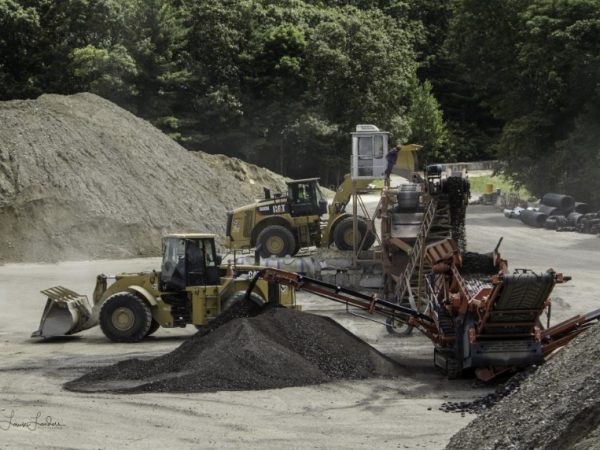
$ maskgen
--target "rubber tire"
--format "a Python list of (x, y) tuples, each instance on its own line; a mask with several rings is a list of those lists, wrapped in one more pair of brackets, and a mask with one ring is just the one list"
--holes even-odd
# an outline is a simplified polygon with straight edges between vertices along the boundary
[[(353, 221), (353, 217), (346, 217), (337, 224), (333, 232), (333, 239), (336, 246), (339, 250), (353, 250), (353, 242), (348, 243), (346, 239), (348, 236), (352, 237)], [(367, 233), (368, 228), (366, 220), (361, 217), (357, 217), (357, 226), (359, 234), (358, 245), (362, 240), (363, 236)], [(374, 233), (370, 232), (366, 239), (362, 249), (367, 250), (372, 246), (375, 240)]]
[[(259, 253), (261, 257), (267, 258), (273, 255), (278, 257), (282, 257), (295, 254), (296, 245), (296, 240), (291, 231), (283, 226), (275, 225), (270, 225), (260, 232), (257, 238), (257, 246), (260, 245)], [(266, 243), (270, 238), (280, 238), (283, 242), (282, 248), (276, 253), (271, 253), (268, 249)]]
[[(123, 292), (115, 294), (107, 299), (101, 307), (99, 320), (101, 329), (106, 337), (114, 342), (137, 342), (143, 339), (148, 333), (152, 324), (152, 314), (149, 306), (144, 300), (131, 293)], [(125, 308), (130, 310), (133, 315), (134, 321), (131, 327), (126, 330), (120, 330), (114, 326), (111, 319), (112, 315), (117, 308)]]
[(153, 318), (151, 324), (151, 325), (146, 335), (146, 337), (147, 337), (153, 334), (160, 328), (160, 324), (156, 321)]
[(391, 336), (400, 337), (406, 337), (411, 335), (413, 330), (413, 325), (405, 324), (399, 328), (392, 325), (394, 321), (391, 317), (386, 320), (386, 330)]

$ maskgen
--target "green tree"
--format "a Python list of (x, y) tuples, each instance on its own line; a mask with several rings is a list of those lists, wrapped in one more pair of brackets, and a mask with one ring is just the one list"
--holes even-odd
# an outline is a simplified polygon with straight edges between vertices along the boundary
[(590, 104), (576, 117), (574, 122), (575, 126), (566, 139), (556, 143), (556, 158), (554, 158), (554, 168), (553, 172), (561, 175), (555, 185), (560, 192), (567, 192), (576, 196), (577, 200), (588, 202), (600, 208), (600, 126), (600, 102), (596, 101), (594, 104)]
[(410, 142), (418, 143), (424, 146), (419, 155), (419, 159), (424, 163), (430, 163), (449, 160), (451, 156), (449, 153), (450, 149), (447, 141), (448, 135), (443, 119), (441, 110), (439, 104), (432, 93), (432, 86), (427, 80), (424, 84), (415, 88), (414, 95), (408, 116), (408, 121), (411, 129)]
[(311, 105), (323, 119), (338, 130), (336, 135), (331, 137), (330, 156), (332, 169), (343, 166), (347, 172), (350, 148), (349, 143), (349, 132), (359, 123), (373, 123), (392, 133), (393, 139), (403, 141), (408, 138), (409, 130), (407, 124), (406, 113), (412, 97), (411, 90), (416, 68), (411, 25), (407, 22), (403, 24), (377, 9), (362, 11), (351, 6), (320, 13), (319, 21), (307, 31), (308, 40), (307, 57), (310, 82), (308, 90)]
[[(596, 118), (600, 100), (600, 92), (597, 82), (600, 77), (600, 3), (587, 0), (571, 0), (549, 3), (538, 1), (521, 14), (523, 28), (518, 57), (519, 66), (518, 79), (523, 91), (514, 101), (515, 108), (510, 125), (517, 120), (524, 128), (510, 127), (511, 133), (505, 133), (499, 149), (506, 162), (506, 170), (517, 181), (530, 187), (533, 192), (540, 195), (549, 190), (562, 190), (581, 199), (596, 202), (600, 207), (600, 196), (588, 188), (591, 178), (581, 180), (582, 174), (600, 176), (600, 166), (594, 164), (597, 159), (597, 150), (588, 144), (578, 149), (576, 142), (589, 142), (589, 137), (594, 135), (592, 118)], [(523, 164), (531, 163), (538, 171), (527, 178)], [(519, 143), (526, 139), (531, 141), (530, 148), (517, 150)]]
[(177, 0), (19, 0), (0, 0), (0, 85), (6, 98), (35, 96), (43, 92), (71, 93), (87, 89), (106, 97), (155, 124), (190, 148), (239, 156), (294, 176), (321, 175), (333, 184), (349, 169), (349, 132), (359, 123), (373, 123), (391, 132), (396, 140), (405, 141), (412, 131), (438, 151), (442, 132), (441, 116), (429, 88), (416, 83), (415, 45), (423, 38), (423, 29), (417, 19), (409, 17), (409, 0), (310, 1), (292, 0), (204, 0), (196, 3)]
[[(505, 123), (497, 147), (498, 153), (504, 163), (504, 171), (517, 183), (527, 186), (532, 193), (539, 195), (552, 190), (557, 190), (575, 195), (579, 199), (600, 202), (598, 195), (586, 188), (590, 180), (573, 183), (583, 174), (597, 178), (600, 174), (600, 168), (596, 165), (597, 151), (591, 143), (594, 132), (592, 128), (600, 100), (597, 81), (600, 77), (600, 4), (593, 0), (581, 0), (484, 2), (465, 0), (460, 2), (454, 21), (453, 49), (475, 78), (495, 117)], [(578, 148), (578, 141), (585, 144)]]
[[(251, 139), (242, 128), (245, 112), (240, 90), (241, 76), (239, 56), (250, 38), (250, 23), (253, 13), (252, 2), (231, 0), (207, 0), (200, 2), (193, 2), (184, 6), (189, 17), (188, 44), (185, 49), (189, 57), (189, 66), (191, 73), (191, 79), (187, 90), (185, 102), (180, 104), (180, 113), (183, 117), (181, 131), (187, 138), (186, 147), (195, 150), (202, 150), (248, 158), (247, 149), (252, 149), (256, 144), (256, 139)], [(255, 9), (260, 10), (262, 6), (258, 2)]]
[[(404, 24), (378, 9), (358, 9), (352, 6), (325, 6), (290, 0), (277, 2), (244, 0), (236, 2), (207, 0), (190, 6), (191, 30), (189, 51), (193, 64), (192, 102), (195, 106), (197, 139), (188, 144), (193, 148), (238, 155), (296, 177), (320, 173), (325, 177), (336, 177), (349, 169), (349, 133), (357, 123), (371, 122), (393, 132), (398, 139), (406, 139), (409, 132), (405, 115), (411, 100), (416, 63), (414, 58), (412, 25), (408, 22)], [(309, 129), (316, 134), (310, 139)]]
[(44, 92), (69, 93), (80, 91), (82, 87), (69, 69), (74, 49), (90, 46), (116, 50), (113, 60), (118, 57), (119, 50), (115, 46), (123, 40), (123, 32), (126, 28), (124, 20), (124, 8), (123, 3), (115, 0), (68, 0), (57, 2), (46, 0), (17, 1), (9, 0), (0, 0), (0, 85), (5, 93), (4, 98), (19, 98), (34, 97)]
[(454, 19), (456, 1), (440, 2), (436, 0), (411, 0), (408, 15), (410, 19), (423, 26), (417, 35), (419, 39), (417, 43), (418, 77), (422, 82), (429, 81), (432, 87), (431, 91), (438, 102), (443, 113), (446, 132), (446, 140), (443, 160), (457, 160), (490, 159), (494, 157), (491, 145), (500, 132), (501, 122), (493, 118), (471, 73), (448, 46), (453, 42), (449, 38), (451, 25)]
[(37, 79), (40, 71), (39, 62), (34, 53), (40, 33), (40, 18), (37, 10), (33, 7), (26, 7), (13, 0), (0, 0), (0, 100), (6, 100), (14, 98), (21, 98), (39, 94), (40, 90)]
[(92, 45), (72, 50), (72, 65), (73, 75), (90, 90), (108, 99), (115, 100), (134, 97), (135, 92), (132, 80), (138, 73), (135, 62), (125, 47), (118, 43), (110, 49), (97, 48)]
[(186, 102), (186, 93), (192, 78), (188, 60), (189, 56), (186, 49), (188, 44), (188, 16), (186, 11), (168, 0), (132, 0), (127, 12), (126, 20), (129, 25), (126, 45), (137, 66), (137, 73), (133, 82), (135, 87), (135, 111), (139, 115), (150, 120), (175, 138), (183, 138), (179, 130), (180, 125), (179, 104)]
[(450, 22), (447, 45), (452, 53), (459, 60), (477, 88), (489, 104), (495, 117), (505, 117), (505, 111), (512, 111), (514, 107), (513, 100), (517, 97), (505, 94), (519, 88), (514, 85), (514, 77), (517, 72), (518, 48), (522, 26), (520, 14), (532, 0), (490, 0), (483, 2), (476, 0), (457, 0), (453, 16)]

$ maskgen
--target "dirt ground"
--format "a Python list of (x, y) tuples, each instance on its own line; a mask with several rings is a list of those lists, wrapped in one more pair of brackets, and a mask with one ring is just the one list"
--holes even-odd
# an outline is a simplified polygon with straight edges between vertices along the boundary
[[(88, 261), (51, 264), (8, 264), (0, 267), (0, 350), (3, 355), (0, 366), (0, 449), (29, 448), (145, 448), (149, 445), (172, 448), (371, 448), (441, 449), (454, 434), (475, 416), (445, 413), (437, 409), (443, 402), (468, 400), (489, 392), (473, 380), (447, 381), (432, 368), (432, 346), (426, 338), (418, 335), (401, 339), (389, 337), (382, 326), (347, 314), (334, 303), (300, 294), (299, 300), (305, 310), (330, 316), (379, 350), (398, 361), (409, 370), (410, 376), (394, 379), (339, 382), (315, 386), (272, 390), (197, 394), (137, 394), (133, 395), (79, 394), (62, 390), (62, 384), (98, 367), (131, 357), (149, 358), (171, 351), (193, 332), (192, 328), (157, 331), (156, 335), (138, 344), (113, 344), (105, 339), (98, 328), (86, 331), (77, 337), (41, 343), (28, 337), (36, 329), (44, 301), (38, 290), (60, 284), (91, 295), (96, 274), (159, 268), (159, 259), (145, 259)], [(552, 267), (574, 277), (573, 281), (555, 289), (553, 315), (555, 321), (599, 307), (595, 287), (599, 279), (600, 239), (594, 236), (528, 228), (517, 221), (508, 219), (491, 207), (471, 206), (468, 213), (467, 238), (470, 250), (484, 252), (492, 249), (500, 236), (505, 236), (501, 251), (511, 268), (525, 267), (540, 271)]]

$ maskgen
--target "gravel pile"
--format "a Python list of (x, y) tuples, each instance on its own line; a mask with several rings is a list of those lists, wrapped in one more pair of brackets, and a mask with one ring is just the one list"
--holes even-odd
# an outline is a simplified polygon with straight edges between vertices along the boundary
[(462, 263), (459, 269), (462, 275), (496, 275), (500, 269), (494, 265), (494, 261), (491, 254), (484, 254), (473, 252), (461, 252)]
[(464, 415), (463, 413), (478, 414), (490, 409), (503, 398), (510, 394), (518, 388), (523, 380), (527, 378), (531, 373), (535, 372), (535, 367), (518, 372), (512, 376), (505, 382), (499, 386), (491, 393), (471, 401), (457, 402), (446, 402), (441, 405), (439, 409), (445, 412), (460, 413)]
[[(64, 385), (67, 390), (82, 392), (208, 392), (224, 390), (255, 390), (319, 384), (336, 380), (375, 377), (394, 377), (402, 374), (402, 369), (395, 363), (346, 330), (331, 319), (284, 308), (271, 308), (254, 317), (215, 321), (188, 340), (172, 352), (151, 360), (130, 359), (92, 372)], [(230, 318), (239, 314), (229, 312)]]
[(454, 436), (446, 448), (451, 449), (541, 449), (548, 450), (571, 449), (600, 449), (600, 327), (595, 326), (576, 339), (562, 350), (552, 359), (529, 376), (512, 393), (501, 400), (491, 409), (477, 418)]
[(200, 152), (189, 152), (153, 126), (110, 102), (92, 94), (79, 94), (71, 96), (44, 95), (35, 100), (0, 102), (0, 254), (0, 261), (53, 261), (57, 260), (120, 257), (153, 256), (160, 254), (160, 237), (169, 231), (212, 232), (223, 236), (227, 210), (253, 201), (262, 195), (262, 185), (269, 186), (273, 191), (286, 189), (284, 179), (268, 171), (232, 158)]

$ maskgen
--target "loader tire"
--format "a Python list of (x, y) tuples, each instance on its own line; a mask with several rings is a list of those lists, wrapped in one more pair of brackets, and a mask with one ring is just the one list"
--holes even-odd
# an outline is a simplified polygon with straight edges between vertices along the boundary
[(259, 252), (260, 256), (267, 258), (273, 255), (280, 257), (295, 254), (296, 245), (296, 240), (292, 232), (283, 226), (276, 225), (272, 225), (267, 227), (259, 233), (257, 240), (257, 246), (260, 246)]
[[(335, 227), (333, 234), (334, 243), (339, 250), (353, 250), (353, 217), (348, 217), (341, 220)], [(373, 244), (375, 240), (375, 237), (373, 233), (368, 231), (367, 221), (363, 217), (358, 217), (357, 220), (358, 237), (357, 242), (359, 246), (362, 241), (364, 236), (368, 232), (368, 234), (362, 247), (362, 250), (368, 250)]]
[(160, 328), (160, 324), (156, 321), (153, 319), (151, 323), (151, 325), (146, 335), (146, 337), (147, 337), (153, 334)]
[(143, 339), (148, 333), (151, 328), (153, 319), (150, 308), (147, 303), (132, 293), (123, 292), (115, 294), (108, 298), (101, 308), (99, 321), (102, 330), (106, 337), (115, 342), (137, 342)]

